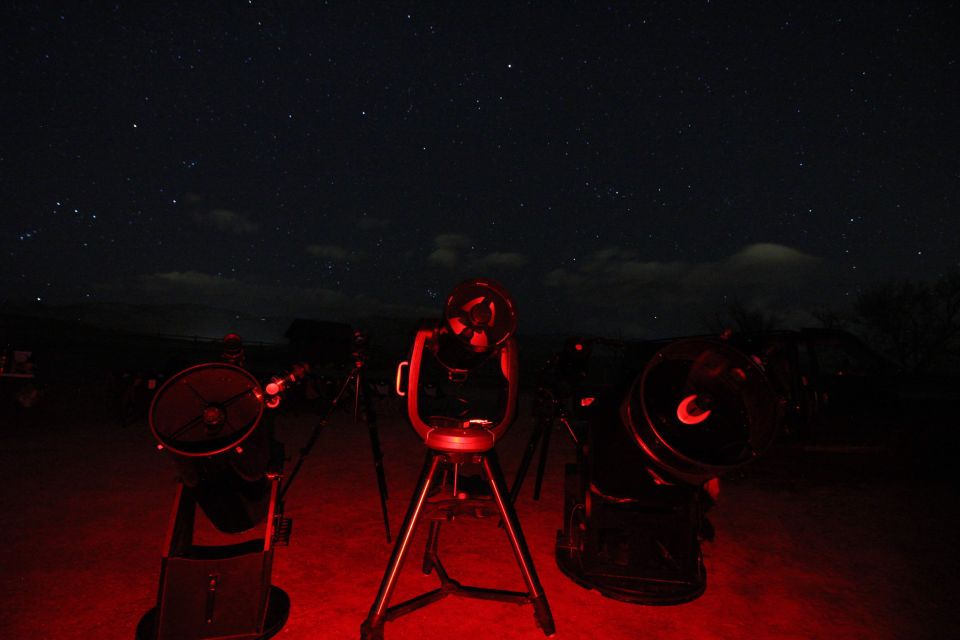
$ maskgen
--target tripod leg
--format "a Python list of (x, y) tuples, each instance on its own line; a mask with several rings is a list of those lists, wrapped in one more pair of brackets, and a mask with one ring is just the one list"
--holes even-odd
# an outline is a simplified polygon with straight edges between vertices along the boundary
[[(437, 520), (431, 520), (430, 526), (424, 552), (422, 567), (422, 571), (426, 576), (434, 569), (434, 563), (433, 559), (437, 557), (438, 542), (439, 538), (441, 521)], [(445, 490), (449, 478), (450, 468), (448, 464), (442, 465), (442, 473), (440, 483), (441, 491)]]
[(359, 415), (359, 404), (362, 399), (366, 415), (366, 419), (377, 480), (380, 499), (380, 506), (385, 529), (387, 543), (392, 542), (387, 505), (388, 492), (382, 453), (377, 425), (375, 410), (371, 401), (369, 390), (364, 382), (360, 373), (358, 371), (355, 382), (355, 423)]
[(389, 602), (396, 584), (425, 503), (441, 458), (436, 452), (428, 451), (418, 484), (411, 501), (374, 603), (366, 619), (361, 626), (361, 639), (366, 640), (375, 640), (383, 637), (383, 626), (386, 621)]
[(422, 565), (422, 570), (423, 574), (427, 575), (432, 572), (434, 565), (433, 558), (437, 552), (438, 541), (439, 537), (441, 522), (437, 520), (431, 520)]
[(553, 429), (552, 421), (544, 427), (542, 438), (542, 442), (535, 481), (533, 496), (533, 500), (539, 500), (549, 447), (550, 440)]
[(545, 635), (552, 636), (555, 632), (555, 626), (549, 606), (538, 577), (515, 510), (507, 495), (506, 484), (495, 450), (492, 449), (482, 455), (483, 467), (502, 517), (506, 531), (527, 588), (530, 600), (534, 607), (535, 619)]
[(528, 471), (537, 447), (546, 427), (550, 422), (549, 418), (539, 417), (536, 421), (525, 451), (517, 471), (512, 488), (509, 494), (510, 503), (515, 503), (519, 495), (523, 482)]

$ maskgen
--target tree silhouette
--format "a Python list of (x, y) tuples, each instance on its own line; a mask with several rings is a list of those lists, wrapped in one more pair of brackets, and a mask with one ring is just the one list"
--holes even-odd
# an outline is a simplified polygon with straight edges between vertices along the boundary
[(844, 314), (834, 309), (826, 307), (821, 307), (812, 313), (813, 317), (819, 322), (821, 327), (825, 329), (843, 330), (847, 330), (849, 325), (849, 320)]
[(916, 282), (907, 280), (882, 283), (858, 296), (855, 307), (858, 322), (879, 347), (885, 350), (908, 371), (920, 371), (927, 370), (945, 361), (956, 351), (960, 337), (960, 270), (942, 276), (932, 283)]
[(727, 329), (732, 329), (739, 333), (752, 333), (776, 330), (782, 327), (783, 319), (774, 313), (757, 308), (748, 307), (740, 298), (735, 298), (726, 306), (725, 313), (717, 313), (710, 329), (720, 334)]

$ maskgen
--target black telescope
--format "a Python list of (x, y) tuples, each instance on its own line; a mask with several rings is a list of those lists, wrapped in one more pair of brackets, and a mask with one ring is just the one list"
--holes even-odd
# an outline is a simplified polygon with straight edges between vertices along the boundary
[(711, 492), (719, 476), (752, 461), (768, 447), (780, 423), (782, 403), (768, 381), (761, 360), (727, 341), (710, 338), (687, 338), (664, 343), (602, 344), (615, 355), (604, 362), (616, 369), (611, 383), (593, 387), (585, 381), (571, 392), (571, 433), (578, 444), (578, 462), (567, 465), (563, 529), (557, 534), (556, 557), (559, 568), (575, 582), (611, 598), (642, 604), (675, 604), (695, 599), (707, 588), (700, 542), (713, 536), (704, 514), (714, 501)]

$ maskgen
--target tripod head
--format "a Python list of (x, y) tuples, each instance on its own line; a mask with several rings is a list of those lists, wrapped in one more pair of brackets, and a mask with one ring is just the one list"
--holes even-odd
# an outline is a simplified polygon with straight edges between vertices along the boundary
[(354, 363), (355, 368), (360, 369), (365, 365), (368, 357), (369, 339), (368, 335), (363, 331), (359, 329), (355, 329), (353, 333), (353, 349), (351, 353)]

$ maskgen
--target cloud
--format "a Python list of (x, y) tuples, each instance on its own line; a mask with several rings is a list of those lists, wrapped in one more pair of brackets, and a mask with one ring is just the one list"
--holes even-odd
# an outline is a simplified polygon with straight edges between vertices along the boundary
[(550, 286), (566, 288), (578, 294), (586, 294), (591, 291), (607, 290), (602, 297), (606, 297), (613, 290), (619, 290), (618, 295), (625, 294), (631, 290), (657, 287), (684, 277), (691, 267), (682, 263), (670, 262), (638, 261), (635, 253), (624, 249), (614, 247), (595, 252), (577, 266), (570, 268), (558, 268), (548, 272), (544, 282)]
[(435, 245), (439, 247), (460, 248), (464, 248), (470, 245), (470, 239), (467, 235), (452, 233), (438, 234), (434, 239)]
[[(571, 303), (594, 309), (597, 315), (596, 323), (620, 326), (638, 319), (669, 316), (686, 320), (707, 318), (736, 298), (749, 306), (792, 317), (792, 310), (815, 307), (824, 282), (821, 259), (790, 247), (769, 242), (750, 245), (721, 260), (706, 262), (670, 261), (643, 261), (635, 252), (619, 247), (611, 247), (594, 253), (574, 265), (555, 268), (547, 273), (542, 281)], [(674, 331), (689, 330), (673, 327)]]
[(434, 238), (434, 249), (428, 256), (428, 261), (449, 269), (461, 266), (466, 270), (471, 271), (514, 269), (525, 266), (529, 261), (527, 257), (522, 254), (514, 252), (492, 252), (485, 255), (478, 255), (472, 251), (473, 247), (469, 237), (461, 234), (440, 234)]
[(148, 276), (145, 282), (153, 288), (178, 287), (212, 289), (218, 289), (231, 286), (237, 280), (226, 279), (196, 271), (189, 270), (187, 271), (175, 271), (159, 273)]
[(439, 234), (434, 239), (434, 251), (426, 258), (431, 262), (447, 268), (452, 268), (458, 265), (461, 261), (463, 250), (470, 245), (470, 238), (461, 234)]
[(225, 209), (215, 209), (204, 213), (194, 213), (194, 219), (199, 225), (213, 228), (218, 230), (236, 234), (255, 233), (260, 226), (243, 214), (233, 211)]
[(349, 294), (342, 291), (325, 288), (282, 284), (260, 278), (240, 279), (191, 270), (161, 272), (131, 276), (97, 285), (101, 293), (129, 304), (202, 305), (210, 308), (235, 310), (242, 313), (279, 318), (312, 317), (343, 321), (349, 321), (373, 316), (426, 317), (436, 312), (435, 308), (404, 302), (390, 302), (361, 292)]
[[(363, 293), (284, 284), (258, 277), (243, 279), (191, 270), (121, 275), (96, 285), (99, 299), (108, 305), (109, 316), (96, 320), (100, 324), (130, 331), (160, 332), (187, 335), (219, 336), (228, 331), (236, 331), (249, 340), (279, 341), (292, 318), (302, 317), (356, 323), (362, 328), (377, 331), (379, 318), (422, 318), (436, 316), (436, 306), (423, 306), (415, 302), (386, 301)], [(398, 354), (408, 347), (404, 332), (400, 344), (394, 345)]]
[(510, 252), (494, 252), (472, 261), (472, 265), (476, 268), (486, 269), (487, 268), (520, 268), (527, 264), (528, 259), (520, 253)]
[(264, 313), (288, 313), (291, 300), (296, 300), (299, 307), (319, 309), (334, 308), (343, 303), (346, 297), (338, 291), (322, 288), (281, 285), (254, 280), (243, 280), (189, 270), (164, 272), (142, 275), (135, 278), (134, 282), (126, 284), (127, 292), (126, 297), (130, 299), (144, 297), (149, 301), (161, 301), (167, 303), (197, 303), (210, 305), (239, 306), (262, 309)]
[(819, 259), (795, 249), (782, 245), (771, 243), (758, 243), (747, 246), (728, 260), (732, 265), (751, 267), (765, 265), (792, 265), (812, 264)]
[(428, 257), (428, 261), (447, 268), (454, 268), (459, 262), (460, 258), (459, 254), (455, 250), (446, 248), (436, 248)]

